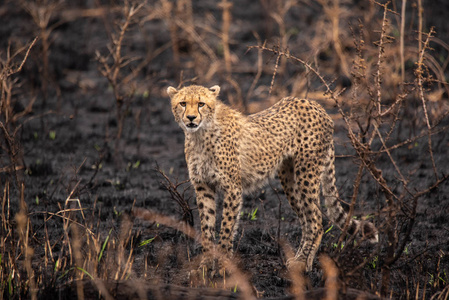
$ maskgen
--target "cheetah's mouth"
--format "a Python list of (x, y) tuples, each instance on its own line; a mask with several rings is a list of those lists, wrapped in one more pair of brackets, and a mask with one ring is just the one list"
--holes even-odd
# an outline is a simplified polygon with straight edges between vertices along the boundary
[(185, 126), (188, 128), (193, 128), (191, 129), (196, 128), (198, 127), (198, 125), (194, 123), (190, 123)]

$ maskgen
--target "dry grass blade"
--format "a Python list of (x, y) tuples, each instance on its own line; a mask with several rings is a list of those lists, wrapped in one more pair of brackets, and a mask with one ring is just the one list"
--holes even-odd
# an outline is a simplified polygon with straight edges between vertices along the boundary
[[(292, 283), (290, 291), (293, 296), (295, 300), (303, 300), (307, 298), (305, 298), (306, 284), (306, 280), (304, 274), (305, 268), (305, 264), (301, 263), (292, 263), (288, 270), (288, 274)], [(286, 257), (286, 261), (295, 261), (295, 255), (292, 249), (289, 244), (285, 241), (279, 241), (280, 244)]]
[(325, 280), (326, 296), (325, 300), (337, 300), (338, 298), (339, 285), (338, 284), (338, 270), (335, 264), (332, 260), (332, 259), (325, 255), (322, 255), (319, 260), (321, 264), (324, 271)]
[(180, 221), (168, 216), (162, 215), (147, 209), (139, 208), (134, 208), (133, 212), (134, 216), (138, 217), (149, 222), (155, 222), (172, 228), (182, 232), (186, 235), (192, 239), (199, 241), (198, 239), (198, 235), (194, 228)]
[[(449, 135), (446, 73), (449, 65), (448, 32), (444, 31), (446, 0), (436, 0), (431, 5), (423, 1), (271, 0), (249, 1), (135, 0), (105, 1), (22, 0), (1, 2), (0, 15), (3, 22), (0, 61), (0, 200), (0, 299), (13, 299), (94, 298), (114, 299), (118, 298), (159, 299), (283, 297), (293, 299), (336, 299), (364, 299), (362, 290), (393, 298), (449, 300), (447, 246), (449, 228), (444, 224), (448, 174), (445, 162)], [(221, 84), (223, 93), (220, 98), (240, 111), (255, 112), (288, 95), (316, 100), (328, 111), (335, 124), (336, 172), (340, 202), (350, 209), (344, 226), (334, 226), (324, 234), (322, 250), (331, 255), (320, 259), (322, 270), (314, 267), (306, 275), (300, 263), (285, 270), (283, 259), (295, 259), (282, 237), (296, 245), (302, 237), (277, 183), (260, 193), (263, 206), (256, 221), (242, 218), (243, 227), (233, 248), (237, 256), (225, 257), (214, 239), (211, 254), (215, 262), (201, 280), (207, 288), (196, 289), (189, 285), (189, 273), (202, 259), (199, 233), (191, 226), (197, 209), (189, 181), (175, 181), (170, 174), (147, 172), (155, 160), (171, 166), (181, 179), (188, 176), (183, 157), (171, 147), (182, 148), (182, 132), (175, 129), (164, 87), (170, 82), (171, 86)], [(347, 233), (351, 220), (365, 221), (373, 218), (381, 238), (378, 247)], [(153, 209), (132, 209), (135, 219), (126, 215), (131, 205)], [(217, 274), (217, 263), (228, 271), (223, 277)], [(168, 209), (172, 217), (156, 213)], [(350, 23), (359, 24), (353, 33)], [(326, 217), (327, 207), (322, 206), (322, 215)], [(218, 201), (216, 213), (224, 206)], [(84, 163), (73, 168), (74, 161)]]
[(232, 288), (238, 287), (241, 292), (241, 299), (256, 299), (255, 295), (254, 295), (252, 287), (249, 280), (232, 260), (223, 256), (219, 254), (224, 261), (223, 265), (225, 266), (226, 270), (230, 271), (231, 276), (225, 279), (225, 287)]
[(20, 211), (16, 214), (15, 219), (17, 223), (17, 228), (19, 233), (21, 245), (21, 253), (25, 256), (24, 263), (28, 278), (31, 298), (33, 300), (37, 299), (37, 289), (34, 270), (32, 268), (32, 257), (34, 254), (34, 250), (29, 244), (30, 222), (28, 216), (28, 211), (27, 206), (25, 202), (24, 194), (25, 187), (23, 183), (21, 187), (20, 204)]

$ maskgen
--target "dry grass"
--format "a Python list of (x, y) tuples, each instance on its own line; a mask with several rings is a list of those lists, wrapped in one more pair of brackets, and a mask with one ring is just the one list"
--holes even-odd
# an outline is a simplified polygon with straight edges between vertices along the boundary
[[(258, 47), (277, 55), (277, 59), (273, 79), (276, 72), (277, 63), (280, 55), (304, 65), (316, 75), (325, 87), (325, 94), (335, 103), (346, 125), (350, 141), (360, 165), (359, 172), (354, 184), (356, 193), (361, 179), (360, 174), (365, 168), (383, 192), (387, 206), (387, 210), (378, 212), (379, 219), (385, 221), (377, 224), (386, 237), (385, 246), (379, 245), (377, 250), (372, 256), (380, 255), (380, 248), (387, 249), (382, 259), (382, 278), (380, 294), (387, 297), (390, 293), (391, 269), (403, 253), (405, 246), (409, 239), (415, 220), (418, 199), (436, 188), (449, 177), (449, 174), (444, 174), (444, 170), (438, 170), (435, 164), (432, 147), (432, 137), (436, 128), (436, 124), (431, 125), (428, 116), (427, 100), (423, 88), (423, 80), (429, 83), (434, 81), (428, 72), (423, 72), (425, 54), (429, 49), (429, 42), (435, 32), (432, 27), (429, 33), (425, 34), (426, 39), (421, 43), (422, 32), (417, 33), (419, 37), (418, 45), (419, 53), (415, 71), (416, 80), (414, 84), (402, 82), (399, 86), (408, 85), (408, 89), (404, 89), (402, 93), (397, 95), (395, 100), (391, 102), (388, 95), (384, 95), (383, 83), (389, 82), (385, 64), (388, 44), (392, 43), (393, 38), (387, 34), (391, 26), (389, 22), (388, 15), (392, 13), (387, 4), (374, 3), (383, 9), (383, 15), (379, 41), (375, 43), (378, 52), (374, 75), (370, 76), (365, 55), (364, 35), (362, 29), (359, 38), (355, 38), (356, 48), (358, 55), (352, 75), (355, 83), (352, 99), (354, 105), (348, 112), (343, 106), (341, 91), (335, 92), (317, 69), (303, 60), (280, 48)], [(423, 116), (420, 118), (426, 121), (429, 159), (433, 167), (435, 178), (434, 182), (421, 190), (410, 188), (410, 180), (403, 174), (408, 168), (401, 167), (391, 153), (393, 149), (403, 146), (402, 142), (391, 143), (393, 134), (397, 131), (397, 123), (404, 108), (403, 103), (406, 99), (411, 100), (415, 95), (421, 100)], [(378, 160), (382, 154), (386, 154), (397, 173), (396, 181), (387, 181)], [(402, 234), (397, 231), (400, 222), (404, 224), (406, 229)], [(405, 141), (407, 144), (423, 136), (417, 136)], [(358, 106), (365, 106), (365, 112), (358, 111)], [(366, 261), (356, 268), (356, 270), (365, 265)], [(353, 270), (346, 275), (355, 274)], [(348, 218), (352, 218), (352, 214), (348, 214)], [(363, 101), (364, 96), (369, 98)], [(353, 199), (357, 197), (355, 193)]]
[[(363, 8), (340, 1), (262, 1), (258, 4), (263, 25), (251, 27), (235, 2), (224, 0), (201, 13), (195, 11), (193, 2), (188, 0), (150, 2), (126, 2), (114, 7), (97, 5), (93, 8), (75, 9), (53, 1), (21, 2), (24, 11), (31, 16), (29, 23), (38, 28), (38, 38), (26, 44), (12, 44), (0, 53), (0, 120), (2, 156), (0, 169), (1, 185), (0, 298), (43, 298), (61, 287), (75, 283), (76, 299), (87, 299), (85, 282), (93, 283), (97, 294), (106, 299), (112, 299), (118, 295), (107, 282), (128, 282), (141, 299), (148, 298), (147, 279), (152, 279), (154, 298), (164, 299), (164, 291), (157, 288), (164, 283), (164, 272), (173, 266), (170, 260), (183, 260), (177, 271), (187, 273), (196, 267), (198, 258), (191, 257), (191, 250), (197, 242), (198, 234), (191, 226), (193, 221), (189, 198), (177, 189), (185, 182), (172, 182), (161, 170), (166, 188), (181, 209), (181, 220), (137, 208), (130, 217), (117, 211), (113, 223), (101, 224), (102, 211), (95, 200), (88, 208), (79, 198), (96, 174), (87, 183), (78, 178), (82, 165), (77, 167), (57, 210), (28, 211), (29, 199), (23, 177), (26, 168), (20, 133), (23, 125), (33, 118), (44, 118), (50, 111), (31, 116), (36, 99), (44, 104), (49, 96), (49, 84), (56, 82), (51, 67), (51, 52), (54, 35), (59, 26), (84, 18), (102, 21), (109, 40), (107, 47), (95, 49), (99, 72), (109, 83), (114, 104), (117, 129), (112, 140), (115, 148), (114, 159), (122, 158), (120, 144), (133, 101), (148, 89), (153, 89), (153, 97), (161, 97), (159, 83), (163, 80), (204, 84), (221, 82), (227, 101), (242, 111), (255, 112), (290, 94), (318, 99), (329, 108), (335, 106), (349, 137), (345, 144), (358, 169), (353, 181), (349, 218), (353, 217), (357, 204), (363, 201), (358, 193), (363, 184), (372, 184), (378, 191), (378, 211), (370, 211), (380, 231), (381, 241), (364, 260), (346, 267), (347, 257), (355, 253), (362, 242), (345, 238), (346, 225), (334, 250), (320, 259), (325, 279), (323, 294), (326, 299), (337, 299), (339, 291), (346, 290), (375, 258), (381, 263), (371, 274), (371, 291), (383, 296), (397, 295), (397, 286), (391, 286), (395, 270), (414, 260), (403, 256), (416, 222), (418, 207), (425, 195), (438, 189), (448, 177), (447, 170), (436, 161), (434, 154), (438, 134), (447, 132), (447, 95), (449, 88), (446, 78), (449, 62), (449, 46), (435, 35), (435, 28), (423, 24), (423, 4), (418, 0), (417, 11), (410, 9), (410, 3), (403, 1), (400, 14), (391, 5), (370, 1)], [(230, 271), (230, 276), (210, 278), (205, 276), (196, 284), (237, 293), (241, 298), (251, 299), (264, 295), (253, 286), (251, 276), (238, 267), (236, 261), (221, 257)], [(411, 299), (448, 299), (449, 292), (447, 282), (431, 279), (427, 276), (440, 277), (445, 272), (439, 262), (435, 274), (419, 274), (414, 282), (402, 290)], [(433, 177), (429, 185), (416, 187), (418, 180), (413, 169), (398, 158), (397, 151), (403, 149), (413, 150), (414, 144), (423, 141), (427, 144), (427, 155), (421, 161), (432, 166)], [(33, 56), (41, 77), (40, 94), (30, 97), (21, 112), (13, 110), (17, 99), (23, 94), (21, 78), (28, 78), (23, 74), (37, 42), (41, 60)], [(146, 239), (133, 227), (134, 217), (144, 220), (156, 232), (168, 231), (178, 243), (177, 247), (156, 250), (150, 245), (159, 235)], [(288, 274), (291, 285), (290, 293), (297, 299), (307, 299), (307, 279), (300, 267)], [(138, 53), (132, 48), (134, 40), (146, 40), (145, 30), (155, 24), (170, 36), (168, 40), (147, 42), (145, 52)], [(314, 17), (310, 25), (296, 20), (304, 7), (312, 12), (304, 17)], [(147, 246), (149, 250), (142, 267), (136, 267), (137, 253)], [(162, 75), (151, 69), (162, 56), (166, 61)], [(415, 128), (409, 138), (402, 138), (401, 131), (404, 126)], [(235, 40), (243, 31), (252, 31), (253, 39)], [(282, 244), (283, 256), (290, 258), (289, 246)], [(135, 116), (139, 129), (142, 110)], [(396, 174), (386, 174), (392, 167)], [(432, 47), (438, 47), (438, 53), (433, 52)]]

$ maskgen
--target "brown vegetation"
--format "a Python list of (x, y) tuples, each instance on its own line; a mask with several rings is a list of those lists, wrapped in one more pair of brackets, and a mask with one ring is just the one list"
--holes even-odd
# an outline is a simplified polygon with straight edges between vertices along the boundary
[[(32, 299), (149, 298), (235, 298), (284, 297), (288, 299), (345, 299), (387, 297), (402, 299), (449, 299), (449, 214), (447, 149), (449, 145), (449, 83), (449, 34), (445, 32), (447, 3), (420, 1), (334, 1), (318, 0), (236, 1), (224, 0), (220, 2), (180, 0), (100, 2), (84, 1), (22, 0), (18, 6), (12, 0), (0, 5), (0, 96), (0, 178), (1, 186), (0, 296), (5, 299)], [(335, 229), (328, 223), (319, 260), (310, 274), (285, 270), (285, 263), (299, 239), (298, 225), (273, 180), (271, 188), (247, 197), (242, 216), (243, 226), (237, 237), (236, 260), (226, 262), (232, 271), (229, 277), (189, 278), (189, 271), (198, 265), (200, 253), (195, 228), (198, 220), (182, 152), (182, 133), (171, 118), (165, 86), (191, 84), (222, 85), (222, 99), (245, 112), (256, 112), (287, 95), (317, 99), (334, 116), (337, 153), (337, 178), (343, 203), (347, 200), (351, 217), (371, 218), (379, 229), (380, 243), (375, 247), (346, 234), (346, 228)]]

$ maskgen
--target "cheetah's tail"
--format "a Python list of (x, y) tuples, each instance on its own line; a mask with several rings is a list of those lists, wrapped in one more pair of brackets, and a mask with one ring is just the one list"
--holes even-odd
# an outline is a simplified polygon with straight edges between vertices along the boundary
[[(324, 167), (321, 177), (322, 187), (322, 192), (325, 199), (325, 203), (329, 217), (333, 223), (343, 229), (347, 218), (347, 214), (339, 202), (339, 198), (338, 191), (335, 184), (334, 149), (333, 142), (332, 145), (329, 149), (325, 160)], [(366, 239), (372, 243), (378, 243), (378, 230), (370, 221), (351, 219), (347, 232), (350, 234), (360, 233), (364, 239)]]

